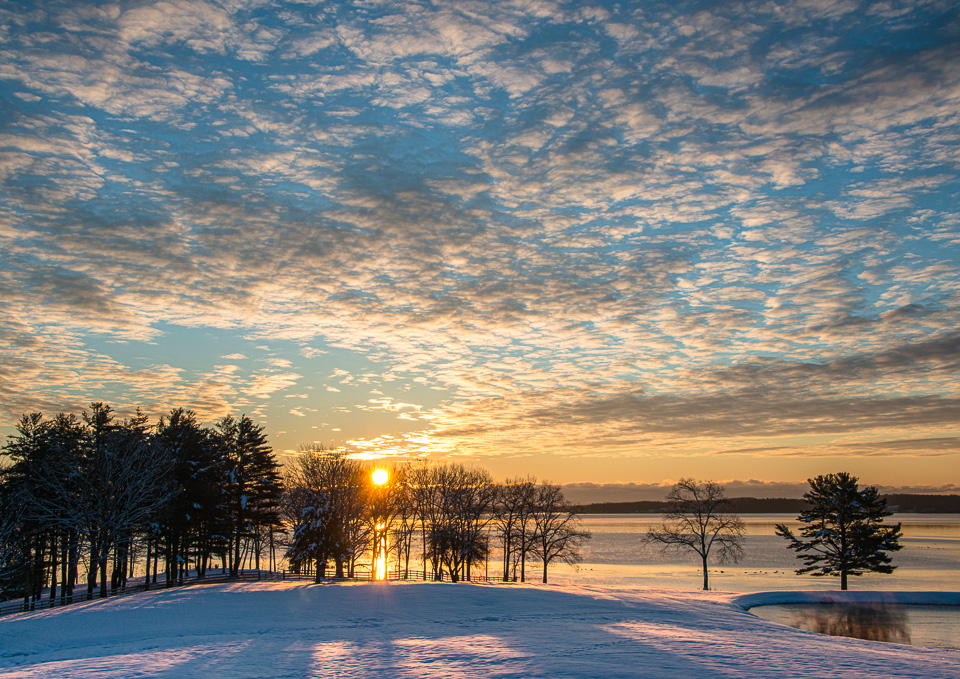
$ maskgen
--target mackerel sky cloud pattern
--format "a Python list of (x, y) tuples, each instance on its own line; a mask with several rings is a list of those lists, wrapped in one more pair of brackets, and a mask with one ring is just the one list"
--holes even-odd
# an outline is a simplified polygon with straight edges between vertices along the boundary
[(0, 2), (0, 430), (6, 434), (24, 411), (78, 410), (94, 398), (159, 414), (172, 406), (194, 407), (206, 420), (242, 411), (264, 420), (279, 450), (317, 441), (369, 455), (467, 456), (502, 473), (536, 473), (561, 481), (652, 481), (684, 475), (793, 481), (841, 465), (882, 484), (943, 484), (960, 472), (960, 358), (960, 21), (955, 2), (784, 2), (728, 3), (147, 1), (101, 4)]

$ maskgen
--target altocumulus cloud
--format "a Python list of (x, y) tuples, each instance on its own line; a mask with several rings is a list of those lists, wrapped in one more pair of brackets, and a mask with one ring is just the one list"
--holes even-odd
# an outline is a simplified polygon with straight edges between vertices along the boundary
[[(96, 397), (124, 406), (194, 406), (205, 418), (250, 409), (288, 431), (288, 447), (310, 438), (311, 407), (326, 421), (354, 411), (374, 419), (344, 423), (344, 438), (369, 455), (380, 440), (392, 453), (494, 455), (505, 452), (632, 455), (763, 450), (792, 455), (957, 455), (960, 222), (956, 209), (960, 88), (957, 18), (952, 3), (595, 3), (251, 2), (236, 4), (180, 0), (92, 6), (82, 1), (0, 6), (0, 200), (0, 355), (0, 403), (6, 428), (24, 411), (75, 408)], [(316, 386), (301, 409), (283, 405), (289, 389)], [(340, 368), (359, 379), (323, 390), (325, 376)], [(800, 435), (833, 436), (808, 449), (785, 440)]]

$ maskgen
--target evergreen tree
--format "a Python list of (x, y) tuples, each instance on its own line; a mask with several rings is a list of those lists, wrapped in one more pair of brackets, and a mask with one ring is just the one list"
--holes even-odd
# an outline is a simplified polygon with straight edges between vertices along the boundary
[[(69, 481), (72, 466), (79, 454), (79, 443), (83, 435), (83, 428), (76, 417), (60, 414), (53, 421), (44, 420), (40, 412), (22, 416), (17, 425), (17, 433), (7, 441), (4, 450), (12, 464), (1, 472), (6, 498), (1, 507), (6, 538), (12, 541), (6, 548), (7, 589), (9, 594), (13, 582), (24, 598), (38, 600), (45, 582), (50, 582), (50, 598), (56, 598), (58, 584), (64, 583), (71, 594), (76, 574), (76, 534), (67, 527), (70, 517), (62, 511), (49, 511), (37, 501), (48, 496), (47, 485), (52, 482)], [(63, 575), (58, 583), (56, 568), (64, 566)], [(12, 547), (18, 544), (19, 554), (14, 560)], [(66, 553), (72, 556), (72, 564), (67, 568)], [(14, 561), (19, 565), (15, 575), (12, 569)]]
[(257, 425), (244, 414), (239, 420), (229, 416), (222, 419), (217, 426), (218, 434), (225, 449), (227, 464), (226, 484), (227, 506), (230, 519), (232, 548), (230, 572), (233, 577), (239, 574), (241, 558), (241, 546), (245, 540), (255, 536), (258, 528), (262, 526), (280, 526), (279, 505), (281, 486), (279, 466), (267, 441), (263, 426)]
[(223, 447), (213, 431), (200, 426), (193, 411), (177, 408), (171, 410), (168, 419), (161, 419), (157, 427), (157, 438), (170, 450), (173, 466), (172, 475), (175, 485), (175, 495), (156, 518), (167, 562), (168, 579), (184, 572), (184, 567), (192, 555), (196, 561), (197, 575), (203, 577), (214, 549), (222, 548), (227, 533), (226, 498), (221, 485), (226, 473), (226, 459)]
[(886, 508), (886, 500), (880, 498), (876, 487), (858, 488), (858, 479), (845, 472), (808, 478), (811, 488), (803, 497), (812, 506), (797, 517), (803, 524), (798, 538), (785, 524), (776, 524), (776, 534), (790, 541), (789, 548), (797, 552), (797, 558), (804, 560), (804, 567), (797, 570), (797, 574), (810, 573), (815, 576), (840, 576), (842, 590), (848, 589), (848, 575), (859, 576), (866, 572), (891, 573), (894, 569), (888, 552), (900, 550), (901, 524), (886, 526), (882, 520), (893, 513)]
[(302, 487), (288, 488), (287, 504), (296, 508), (291, 542), (285, 556), (298, 573), (302, 566), (315, 562), (315, 581), (319, 582), (325, 576), (326, 562), (332, 555), (336, 547), (331, 530), (331, 508), (326, 495), (322, 490)]
[(24, 575), (29, 572), (27, 556), (29, 552), (28, 535), (25, 530), (25, 522), (24, 517), (26, 506), (21, 497), (17, 496), (16, 490), (8, 475), (0, 475), (0, 601), (23, 596), (27, 588)]

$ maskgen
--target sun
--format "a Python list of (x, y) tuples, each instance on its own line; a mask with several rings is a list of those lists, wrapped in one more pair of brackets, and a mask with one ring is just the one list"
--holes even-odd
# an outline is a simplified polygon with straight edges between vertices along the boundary
[(386, 484), (389, 478), (389, 475), (387, 469), (377, 469), (373, 471), (372, 478), (374, 484), (380, 486)]

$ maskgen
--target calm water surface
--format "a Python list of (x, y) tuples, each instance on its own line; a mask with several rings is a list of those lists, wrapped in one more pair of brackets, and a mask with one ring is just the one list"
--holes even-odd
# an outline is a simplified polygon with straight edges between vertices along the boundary
[[(660, 515), (629, 514), (625, 515), (585, 515), (584, 526), (594, 534), (583, 550), (584, 561), (578, 571), (566, 566), (551, 566), (549, 577), (551, 582), (574, 584), (598, 583), (631, 586), (698, 588), (702, 585), (697, 557), (691, 553), (661, 552), (655, 547), (641, 545), (641, 536), (661, 519)], [(862, 590), (960, 591), (960, 514), (897, 514), (887, 520), (903, 523), (903, 549), (893, 554), (893, 562), (898, 568), (890, 575), (868, 574), (850, 579), (850, 589)], [(746, 528), (744, 558), (737, 564), (718, 564), (711, 559), (710, 583), (712, 589), (737, 592), (776, 590), (816, 590), (839, 589), (839, 579), (831, 577), (798, 576), (793, 571), (802, 564), (787, 547), (787, 541), (773, 534), (776, 522), (799, 528), (795, 515), (769, 514), (742, 515)], [(534, 576), (539, 575), (539, 565), (532, 568)]]
[(817, 633), (934, 648), (960, 649), (960, 607), (931, 605), (835, 604), (786, 604), (782, 605), (764, 605), (751, 608), (750, 612), (766, 620)]

